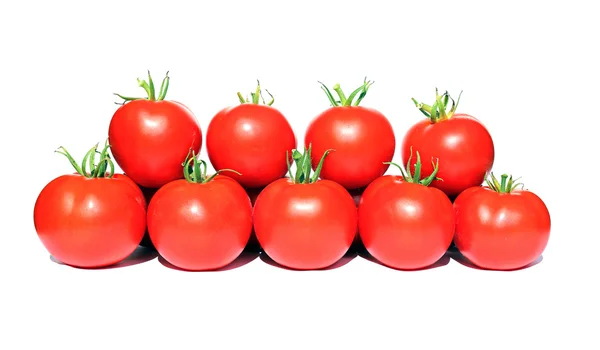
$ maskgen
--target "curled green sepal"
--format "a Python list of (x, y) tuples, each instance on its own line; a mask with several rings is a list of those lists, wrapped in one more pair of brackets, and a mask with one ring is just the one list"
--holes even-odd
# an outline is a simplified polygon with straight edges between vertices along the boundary
[[(412, 98), (412, 100), (416, 107), (428, 118), (434, 123), (451, 118), (454, 114), (458, 106), (462, 92), (461, 91), (456, 101), (451, 97), (447, 91), (440, 95), (436, 87), (436, 97), (435, 101), (432, 105), (428, 105), (423, 103), (418, 102), (416, 99)], [(448, 103), (451, 102), (451, 106), (448, 111)]]
[(500, 183), (492, 171), (487, 178), (486, 176), (485, 181), (488, 187), (492, 190), (499, 193), (510, 193), (520, 186), (523, 189), (524, 184), (517, 181), (521, 178), (513, 179), (512, 175), (503, 174), (501, 177)]
[(241, 104), (258, 104), (262, 100), (263, 105), (271, 106), (274, 102), (274, 98), (272, 94), (267, 90), (265, 88), (265, 90), (270, 97), (272, 99), (268, 102), (266, 102), (263, 96), (260, 84), (260, 83), (257, 79), (257, 87), (255, 91), (251, 93), (251, 98), (246, 97), (245, 99), (242, 94), (239, 92), (237, 94), (239, 100)]
[(148, 72), (148, 81), (138, 78), (137, 80), (139, 87), (142, 87), (146, 93), (147, 97), (130, 97), (115, 93), (113, 93), (124, 101), (120, 102), (115, 102), (116, 104), (120, 104), (122, 105), (130, 101), (145, 99), (151, 101), (161, 101), (165, 99), (169, 85), (170, 79), (168, 70), (163, 80), (157, 97), (156, 93), (154, 83), (149, 70)]
[(185, 160), (182, 164), (184, 168), (184, 178), (190, 183), (201, 183), (201, 184), (209, 182), (222, 172), (228, 171), (236, 173), (238, 175), (243, 175), (235, 170), (229, 169), (220, 169), (210, 176), (207, 176), (207, 164), (204, 160), (198, 159), (196, 154), (194, 150), (190, 149), (187, 156)]
[(395, 163), (391, 162), (384, 162), (384, 164), (394, 165), (399, 169), (404, 180), (405, 181), (411, 183), (419, 184), (424, 186), (428, 186), (435, 180), (444, 181), (436, 176), (438, 172), (439, 168), (439, 159), (434, 163), (432, 159), (432, 165), (434, 169), (432, 173), (428, 176), (422, 179), (421, 176), (422, 165), (420, 155), (418, 151), (416, 152), (417, 158), (414, 168), (414, 173), (411, 172), (411, 167), (413, 152), (411, 147), (409, 156), (406, 167), (406, 173), (401, 166)]
[[(335, 84), (331, 89), (337, 93), (338, 99), (334, 97), (331, 91), (326, 85), (319, 81), (318, 83), (321, 84), (321, 88), (325, 93), (330, 102), (331, 106), (336, 107), (342, 106), (343, 107), (354, 106), (358, 106), (362, 100), (366, 95), (369, 88), (375, 81), (368, 81), (366, 76), (362, 85), (356, 89), (347, 97), (346, 96), (341, 87), (340, 84)], [(354, 103), (354, 100), (358, 94), (358, 97)]]
[[(115, 169), (113, 162), (108, 152), (110, 146), (107, 140), (102, 151), (98, 153), (98, 143), (88, 151), (84, 157), (81, 166), (77, 163), (69, 152), (62, 145), (54, 152), (64, 155), (69, 161), (78, 174), (87, 178), (113, 178)], [(96, 154), (100, 154), (99, 161), (96, 165)]]
[(291, 168), (291, 164), (289, 161), (289, 152), (286, 151), (286, 156), (289, 176), (295, 184), (310, 184), (318, 181), (326, 156), (333, 150), (331, 149), (325, 151), (311, 177), (312, 165), (312, 145), (311, 143), (307, 149), (305, 145), (303, 154), (297, 150), (292, 150), (292, 158), (296, 167), (296, 172), (294, 173)]

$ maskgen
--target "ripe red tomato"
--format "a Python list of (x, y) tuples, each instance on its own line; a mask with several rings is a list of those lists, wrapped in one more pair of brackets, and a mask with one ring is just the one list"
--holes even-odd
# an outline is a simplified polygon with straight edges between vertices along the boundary
[[(176, 180), (160, 188), (154, 195), (148, 207), (148, 229), (150, 237), (158, 253), (167, 261), (177, 267), (186, 270), (214, 270), (230, 264), (241, 254), (249, 239), (252, 228), (252, 208), (250, 199), (241, 185), (229, 177), (218, 175), (206, 178), (206, 162), (197, 161), (190, 171), (190, 162), (196, 159), (195, 155), (187, 161), (185, 179)], [(200, 164), (205, 168), (200, 171)]]
[[(329, 149), (334, 150), (326, 159), (322, 169), (321, 178), (335, 181), (347, 189), (355, 189), (365, 187), (371, 182), (385, 173), (389, 166), (386, 162), (390, 162), (394, 155), (396, 144), (394, 132), (388, 119), (381, 113), (375, 109), (358, 106), (372, 82), (366, 82), (346, 98), (338, 84), (334, 88), (341, 100), (336, 101), (327, 87), (322, 87), (326, 93), (333, 107), (326, 110), (311, 121), (307, 129), (304, 142), (306, 146), (312, 145), (313, 155), (312, 165), (314, 169), (323, 154)], [(352, 104), (354, 97), (360, 93), (358, 99)]]
[(421, 165), (418, 151), (415, 174), (413, 175), (407, 165), (407, 174), (400, 176), (386, 175), (375, 180), (367, 187), (362, 196), (358, 208), (359, 222), (359, 233), (366, 250), (376, 259), (383, 264), (392, 268), (409, 270), (425, 268), (437, 262), (446, 252), (452, 241), (454, 230), (454, 214), (452, 204), (448, 197), (439, 189), (428, 186), (434, 178), (437, 172), (437, 166), (432, 174), (425, 179), (421, 179), (420, 172)]
[(114, 113), (109, 126), (109, 140), (114, 158), (123, 171), (133, 180), (141, 186), (152, 188), (158, 188), (171, 181), (182, 178), (181, 165), (190, 149), (199, 154), (202, 143), (202, 135), (200, 127), (193, 113), (185, 106), (178, 102), (164, 100), (168, 87), (170, 79), (167, 75), (163, 82), (159, 95), (155, 96), (154, 86), (149, 73), (149, 82), (140, 81), (140, 85), (146, 90), (148, 98), (134, 98), (117, 95), (124, 99), (124, 104)]
[(213, 117), (207, 129), (206, 138), (207, 153), (210, 161), (216, 170), (234, 168), (241, 173), (241, 176), (234, 173), (223, 174), (235, 179), (246, 188), (254, 188), (263, 187), (276, 180), (285, 176), (287, 170), (286, 161), (286, 150), (289, 155), (296, 146), (296, 137), (289, 123), (282, 113), (272, 107), (273, 99), (267, 104), (261, 106), (258, 101), (261, 96), (260, 83), (255, 93), (252, 93), (252, 101), (245, 101), (238, 92), (242, 104), (221, 110)]
[(521, 268), (530, 264), (540, 257), (549, 241), (551, 222), (549, 211), (543, 201), (535, 194), (526, 190), (517, 189), (518, 184), (513, 181), (512, 176), (502, 175), (501, 183), (492, 175), (492, 181), (487, 180), (487, 186), (474, 187), (466, 190), (457, 197), (454, 203), (454, 207), (456, 215), (456, 229), (454, 241), (457, 248), (467, 259), (477, 266), (487, 269), (502, 270), (509, 270)]
[[(34, 226), (43, 245), (54, 258), (67, 265), (83, 268), (95, 268), (113, 265), (127, 258), (136, 248), (143, 237), (146, 226), (146, 204), (143, 194), (133, 181), (123, 174), (114, 174), (114, 168), (107, 154), (108, 145), (102, 153), (100, 164), (94, 164), (96, 146), (87, 154), (81, 167), (76, 163), (66, 149), (61, 147), (56, 151), (68, 157), (78, 173), (60, 176), (47, 184), (39, 194), (34, 207)], [(110, 166), (110, 172), (106, 174), (107, 166)]]
[[(487, 173), (491, 170), (494, 160), (494, 146), (492, 138), (485, 126), (478, 119), (466, 114), (454, 114), (457, 105), (447, 92), (440, 96), (436, 91), (436, 101), (433, 106), (415, 103), (428, 118), (418, 122), (411, 127), (404, 136), (402, 143), (402, 158), (404, 163), (409, 158), (411, 148), (418, 149), (423, 159), (438, 158), (440, 162), (440, 169), (437, 176), (442, 180), (436, 180), (430, 185), (440, 189), (450, 197), (454, 197), (469, 187), (478, 186), (482, 184)], [(422, 175), (427, 176), (433, 172), (433, 166), (425, 161), (422, 170)], [(451, 111), (446, 112), (448, 100), (452, 101)]]
[(259, 194), (254, 207), (254, 228), (258, 239), (265, 253), (277, 263), (289, 268), (301, 270), (321, 269), (332, 265), (341, 259), (351, 246), (357, 230), (357, 209), (351, 196), (341, 185), (329, 180), (318, 180), (319, 166), (311, 178), (310, 147), (304, 154), (294, 151), (293, 156), (299, 166), (295, 176), (291, 179), (285, 178), (277, 180), (269, 185)]

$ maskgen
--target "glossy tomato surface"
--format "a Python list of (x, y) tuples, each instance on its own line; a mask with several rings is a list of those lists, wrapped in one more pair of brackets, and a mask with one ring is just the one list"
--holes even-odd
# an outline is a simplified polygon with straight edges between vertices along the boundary
[(326, 157), (320, 176), (324, 179), (335, 181), (348, 189), (356, 189), (367, 186), (371, 182), (385, 173), (389, 166), (382, 163), (391, 161), (395, 152), (396, 142), (392, 127), (388, 119), (381, 113), (374, 109), (358, 106), (349, 106), (347, 107), (331, 107), (312, 120), (307, 129), (305, 137), (305, 146), (307, 147), (312, 144), (312, 159), (313, 169), (315, 169), (325, 151), (329, 149), (335, 150)]
[(383, 264), (393, 268), (410, 270), (424, 268), (434, 264), (444, 255), (452, 241), (455, 223), (452, 203), (443, 192), (438, 189), (412, 183), (405, 182), (402, 177), (388, 175), (379, 178), (371, 183), (364, 192), (358, 207), (359, 221), (359, 233), (366, 250), (376, 259)]
[(228, 177), (219, 175), (205, 184), (190, 183), (183, 179), (174, 181), (159, 189), (154, 195), (148, 207), (148, 229), (151, 240), (159, 254), (172, 265), (185, 270), (214, 270), (230, 264), (241, 254), (248, 241), (252, 228), (252, 207), (248, 196), (243, 188), (234, 180)]
[(357, 227), (357, 209), (350, 194), (336, 182), (321, 180), (311, 184), (293, 184), (290, 179), (285, 178), (276, 181), (265, 188), (258, 197), (254, 209), (254, 226), (257, 237), (265, 253), (276, 262), (286, 267), (300, 270), (319, 269), (328, 267), (340, 260), (349, 249), (355, 236)]
[(231, 172), (221, 173), (234, 179), (247, 188), (256, 188), (263, 187), (280, 178), (284, 177), (287, 171), (286, 154), (287, 150), (291, 161), (292, 150), (296, 147), (296, 137), (289, 123), (282, 113), (270, 106), (247, 103), (224, 109), (215, 115), (209, 124), (206, 135), (206, 141), (207, 153), (211, 163), (216, 170), (225, 169), (232, 169), (242, 174), (241, 176)]
[(114, 113), (109, 126), (109, 140), (114, 158), (121, 169), (133, 180), (141, 186), (152, 188), (158, 188), (171, 181), (183, 178), (182, 165), (191, 148), (198, 154), (202, 144), (202, 135), (200, 127), (195, 117), (190, 110), (181, 103), (169, 101), (134, 100), (123, 105)]
[(532, 263), (540, 257), (549, 241), (551, 222), (549, 211), (543, 201), (535, 194), (529, 191), (517, 190), (510, 193), (498, 193), (486, 187), (475, 187), (465, 191), (458, 196), (454, 203), (456, 219), (456, 231), (454, 241), (457, 248), (464, 256), (474, 264), (482, 268), (500, 270), (510, 270), (524, 267)]
[(39, 194), (34, 207), (34, 225), (40, 240), (51, 255), (62, 263), (76, 267), (89, 268), (103, 267), (115, 264), (127, 258), (136, 248), (142, 239), (146, 226), (146, 202), (140, 189), (127, 176), (115, 174), (113, 178), (89, 178), (79, 175), (67, 175), (61, 176), (48, 183)]
[(439, 171), (437, 176), (444, 181), (435, 180), (430, 186), (438, 188), (451, 197), (455, 197), (467, 188), (482, 185), (486, 175), (492, 168), (495, 154), (493, 141), (490, 134), (483, 124), (474, 117), (464, 114), (455, 114), (449, 119), (433, 123), (429, 119), (425, 119), (412, 126), (406, 133), (402, 143), (402, 154), (403, 164), (407, 163), (412, 150), (411, 170), (416, 162), (416, 150), (420, 153), (422, 164), (422, 176), (427, 178), (433, 171), (431, 160), (439, 159)]

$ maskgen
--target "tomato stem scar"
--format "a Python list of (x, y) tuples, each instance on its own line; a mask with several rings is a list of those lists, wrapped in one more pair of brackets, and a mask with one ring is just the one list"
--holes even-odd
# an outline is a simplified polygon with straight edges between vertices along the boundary
[(124, 104), (130, 101), (138, 100), (142, 99), (146, 99), (150, 101), (161, 101), (165, 99), (168, 90), (170, 79), (168, 70), (165, 77), (162, 81), (159, 92), (158, 96), (156, 96), (155, 86), (149, 70), (148, 71), (148, 81), (138, 78), (137, 77), (138, 86), (143, 88), (145, 90), (147, 97), (144, 98), (140, 97), (131, 97), (122, 95), (117, 93), (112, 94), (124, 100), (120, 103), (116, 102), (118, 104)]
[(514, 179), (512, 175), (503, 174), (502, 173), (500, 183), (495, 175), (491, 172), (488, 177), (486, 177), (485, 181), (488, 187), (492, 190), (499, 193), (510, 193), (520, 186), (523, 188), (523, 183), (517, 182), (520, 178)]
[(237, 95), (240, 102), (240, 104), (259, 104), (261, 99), (263, 104), (268, 106), (272, 106), (275, 100), (273, 96), (269, 91), (265, 89), (265, 90), (270, 97), (272, 99), (268, 102), (266, 102), (262, 93), (262, 91), (259, 80), (257, 80), (257, 87), (255, 91), (250, 93), (251, 97), (251, 99), (246, 98), (245, 100), (243, 96), (240, 92), (237, 92)]

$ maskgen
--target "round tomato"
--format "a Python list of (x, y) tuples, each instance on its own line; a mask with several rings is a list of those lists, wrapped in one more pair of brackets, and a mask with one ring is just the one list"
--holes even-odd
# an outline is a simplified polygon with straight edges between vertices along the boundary
[[(438, 158), (440, 162), (440, 169), (437, 175), (441, 180), (436, 180), (430, 185), (440, 189), (450, 197), (454, 197), (469, 187), (478, 186), (482, 184), (487, 173), (491, 170), (494, 160), (494, 145), (491, 135), (483, 124), (473, 116), (454, 113), (458, 104), (449, 96), (447, 92), (440, 96), (436, 91), (436, 101), (432, 107), (415, 101), (416, 106), (429, 117), (413, 125), (404, 136), (402, 143), (402, 156), (404, 163), (408, 158), (412, 149), (418, 149), (423, 159)], [(427, 176), (433, 172), (433, 167), (430, 163), (424, 162), (422, 170), (422, 175)], [(447, 104), (450, 99), (453, 104), (450, 111), (446, 112)]]
[[(196, 160), (195, 155), (186, 164), (186, 179), (175, 180), (160, 188), (154, 195), (148, 207), (148, 229), (150, 237), (158, 253), (172, 265), (185, 270), (214, 270), (230, 264), (241, 254), (249, 239), (252, 228), (252, 207), (249, 197), (241, 185), (229, 177), (218, 175), (206, 178), (206, 163), (198, 160), (193, 167), (190, 162)], [(204, 168), (204, 173), (200, 169), (201, 164)]]
[(289, 155), (296, 146), (296, 137), (289, 123), (282, 113), (272, 107), (273, 99), (267, 104), (261, 106), (258, 101), (261, 96), (260, 83), (256, 92), (252, 94), (252, 101), (246, 101), (238, 94), (242, 104), (224, 109), (217, 113), (212, 119), (207, 129), (206, 138), (207, 153), (210, 161), (216, 170), (234, 168), (242, 175), (231, 173), (223, 174), (235, 179), (246, 188), (254, 188), (263, 187), (277, 179), (284, 177), (287, 170), (286, 161), (286, 150)]
[(182, 178), (181, 165), (190, 149), (199, 154), (202, 143), (202, 135), (200, 127), (193, 113), (185, 106), (178, 102), (164, 100), (168, 87), (170, 79), (167, 75), (163, 82), (159, 95), (155, 96), (154, 85), (149, 73), (148, 82), (140, 80), (140, 85), (146, 90), (148, 98), (134, 98), (117, 95), (124, 99), (124, 104), (114, 113), (109, 126), (109, 140), (115, 161), (128, 176), (141, 186), (152, 188), (158, 188), (171, 181)]
[(513, 181), (512, 176), (502, 175), (500, 183), (492, 174), (492, 180), (486, 180), (487, 186), (474, 187), (466, 190), (457, 197), (454, 203), (456, 219), (456, 229), (454, 241), (457, 248), (467, 259), (477, 266), (487, 269), (500, 270), (510, 270), (524, 267), (532, 263), (540, 257), (549, 241), (551, 222), (549, 211), (543, 201), (535, 194), (529, 191), (518, 189), (518, 184)]
[(366, 249), (373, 257), (383, 264), (392, 268), (409, 270), (425, 268), (437, 262), (445, 253), (451, 244), (454, 232), (454, 214), (452, 203), (444, 193), (438, 189), (427, 186), (434, 180), (437, 169), (436, 165), (433, 174), (421, 180), (420, 171), (421, 166), (419, 153), (416, 154), (418, 160), (414, 176), (407, 165), (407, 173), (400, 176), (383, 176), (372, 182), (363, 193), (358, 209), (359, 234)]
[[(396, 142), (394, 132), (388, 119), (381, 113), (375, 109), (358, 106), (372, 82), (366, 82), (346, 98), (338, 84), (334, 88), (341, 100), (336, 101), (327, 87), (323, 87), (333, 107), (326, 110), (311, 121), (307, 129), (304, 142), (306, 146), (312, 146), (314, 158), (312, 164), (314, 168), (327, 150), (332, 149), (332, 153), (326, 158), (321, 174), (322, 178), (337, 182), (347, 189), (356, 189), (365, 187), (371, 182), (385, 173), (390, 165), (386, 163), (391, 161), (395, 152)], [(359, 95), (355, 103), (351, 104), (358, 93)]]
[[(34, 225), (41, 242), (52, 256), (64, 264), (82, 268), (98, 268), (115, 264), (127, 258), (136, 248), (142, 239), (146, 226), (146, 204), (143, 194), (133, 181), (123, 174), (114, 174), (114, 169), (107, 153), (108, 145), (102, 153), (100, 164), (94, 165), (96, 146), (87, 154), (81, 167), (75, 162), (66, 149), (61, 147), (57, 152), (67, 156), (78, 173), (60, 176), (48, 183), (39, 194), (34, 207)], [(110, 173), (105, 172), (110, 165)], [(92, 165), (88, 170), (88, 164)]]
[(258, 239), (265, 253), (277, 263), (286, 267), (299, 270), (321, 269), (332, 265), (341, 259), (350, 248), (357, 230), (357, 209), (351, 196), (342, 186), (332, 181), (318, 179), (319, 166), (311, 178), (310, 148), (303, 155), (294, 150), (293, 155), (299, 170), (292, 179), (282, 178), (270, 184), (259, 194), (254, 207), (254, 228)]

